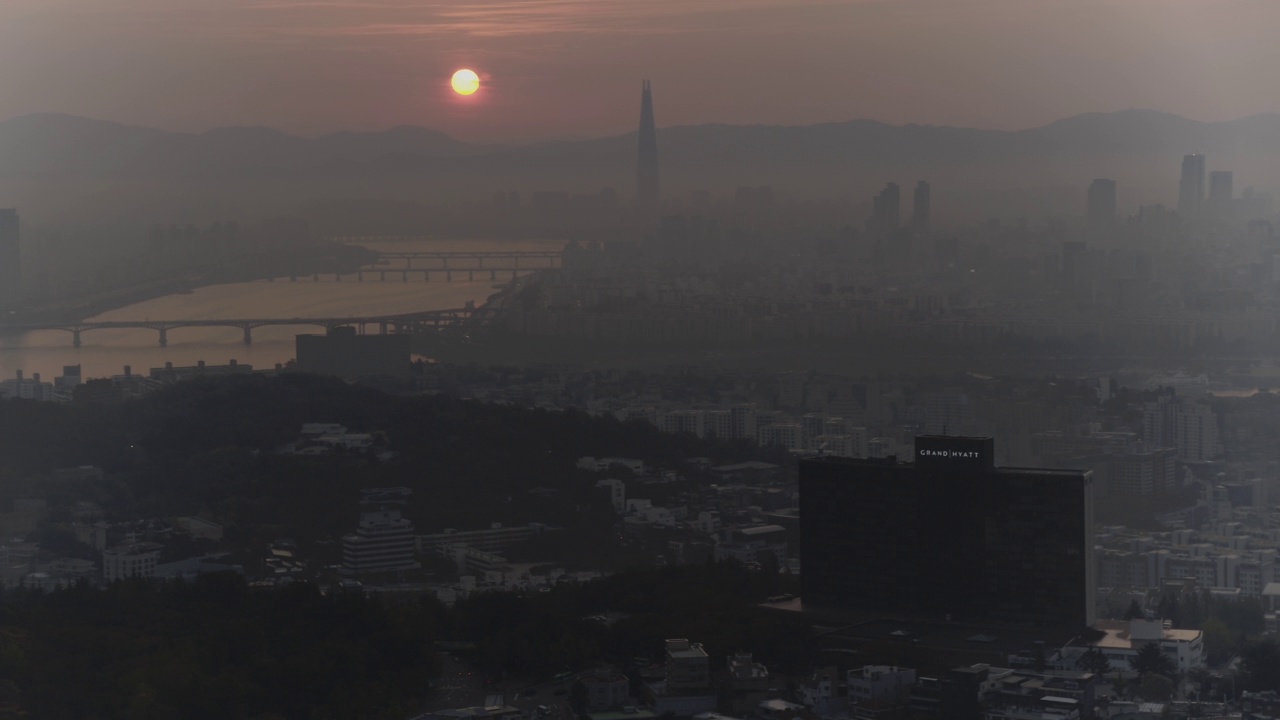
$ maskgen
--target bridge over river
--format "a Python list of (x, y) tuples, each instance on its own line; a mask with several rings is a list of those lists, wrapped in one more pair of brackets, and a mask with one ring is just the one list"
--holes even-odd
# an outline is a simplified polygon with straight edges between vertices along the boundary
[[(359, 268), (356, 273), (356, 281), (363, 281), (367, 275), (385, 282), (389, 278), (407, 280), (418, 275), (429, 282), (432, 274), (443, 274), (446, 282), (456, 277), (465, 277), (471, 281), (488, 273), (490, 279), (497, 282), (498, 276), (516, 278), (519, 273), (530, 273), (536, 270), (553, 270), (561, 267), (564, 256), (563, 250), (378, 250), (378, 263)], [(429, 238), (407, 237), (353, 236), (349, 237), (330, 237), (329, 240), (356, 245), (372, 242), (398, 242), (431, 240)]]
[(475, 308), (469, 307), (401, 314), (347, 317), (278, 318), (220, 319), (203, 319), (88, 321), (36, 324), (0, 324), (0, 332), (15, 333), (43, 330), (58, 330), (70, 332), (74, 347), (80, 347), (82, 333), (104, 329), (152, 329), (158, 332), (160, 347), (167, 347), (169, 331), (186, 327), (232, 327), (243, 329), (243, 340), (246, 345), (252, 344), (252, 330), (259, 327), (272, 326), (309, 326), (329, 329), (342, 326), (354, 326), (363, 334), (369, 326), (376, 326), (379, 333), (406, 333), (413, 334), (438, 331), (445, 328), (460, 327), (479, 313)]

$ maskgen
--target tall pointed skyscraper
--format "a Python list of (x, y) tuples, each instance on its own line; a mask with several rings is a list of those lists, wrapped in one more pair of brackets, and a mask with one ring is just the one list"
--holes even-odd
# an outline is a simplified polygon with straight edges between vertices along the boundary
[(656, 131), (650, 81), (644, 80), (642, 84), (641, 115), (638, 137), (637, 196), (636, 204), (637, 214), (643, 232), (649, 232), (656, 226), (659, 200), (658, 177), (658, 165)]

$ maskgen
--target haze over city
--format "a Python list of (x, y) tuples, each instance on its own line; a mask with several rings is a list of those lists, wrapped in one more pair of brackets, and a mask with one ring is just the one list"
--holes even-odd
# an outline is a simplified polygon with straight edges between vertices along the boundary
[(0, 3), (0, 718), (496, 720), (1269, 720), (1280, 716), (1280, 100), (1275, 0), (5, 0)]

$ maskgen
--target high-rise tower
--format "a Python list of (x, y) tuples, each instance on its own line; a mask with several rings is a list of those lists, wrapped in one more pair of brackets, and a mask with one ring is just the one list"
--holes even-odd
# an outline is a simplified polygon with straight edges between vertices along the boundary
[(1214, 171), (1209, 174), (1209, 192), (1207, 202), (1207, 211), (1216, 217), (1225, 219), (1229, 217), (1234, 195), (1234, 182), (1233, 171)]
[(642, 85), (641, 114), (638, 139), (637, 192), (636, 209), (643, 231), (653, 230), (657, 220), (659, 197), (656, 131), (650, 81), (644, 80)]
[(1089, 187), (1087, 197), (1087, 211), (1089, 228), (1094, 231), (1105, 231), (1110, 229), (1115, 225), (1117, 216), (1117, 184), (1114, 179), (1094, 179)]
[(900, 200), (900, 189), (897, 184), (892, 182), (887, 184), (885, 188), (873, 198), (873, 209), (872, 216), (867, 222), (868, 231), (875, 236), (883, 238), (892, 234), (899, 230), (901, 223)]
[(1205, 183), (1206, 163), (1205, 156), (1200, 154), (1185, 155), (1182, 164), (1177, 212), (1186, 219), (1199, 218), (1205, 196)]
[(21, 259), (19, 225), (19, 218), (17, 212), (11, 209), (0, 209), (0, 302), (18, 297), (21, 281)]
[(913, 205), (911, 221), (912, 229), (916, 234), (923, 235), (929, 234), (931, 227), (931, 188), (929, 183), (923, 180), (918, 182), (913, 194)]

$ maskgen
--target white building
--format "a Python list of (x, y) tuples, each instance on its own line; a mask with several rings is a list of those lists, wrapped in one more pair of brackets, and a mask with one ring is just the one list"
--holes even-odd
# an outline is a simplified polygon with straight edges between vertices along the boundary
[(916, 673), (914, 669), (877, 665), (848, 670), (847, 683), (850, 713), (853, 718), (860, 720), (875, 720), (906, 707), (912, 686), (916, 683)]
[(31, 378), (25, 378), (22, 371), (18, 370), (14, 379), (0, 382), (0, 397), (41, 401), (52, 401), (54, 388), (52, 383), (41, 382), (41, 375), (35, 372)]
[(417, 569), (420, 565), (414, 561), (415, 541), (412, 522), (402, 518), (399, 511), (363, 512), (356, 533), (342, 537), (343, 564), (345, 571), (358, 574), (365, 573), (398, 571)]
[(685, 639), (667, 639), (666, 644), (666, 676), (664, 681), (652, 684), (648, 688), (654, 713), (659, 716), (670, 713), (676, 717), (690, 717), (715, 710), (717, 699), (716, 691), (711, 682), (709, 657), (702, 645)]
[(1209, 405), (1203, 402), (1185, 402), (1175, 397), (1161, 395), (1156, 402), (1145, 404), (1143, 420), (1143, 437), (1149, 447), (1174, 447), (1180, 460), (1197, 462), (1209, 460), (1220, 455), (1222, 451), (1219, 435), (1218, 418)]
[(699, 437), (706, 438), (712, 437), (721, 438), (733, 438), (733, 418), (730, 410), (701, 410), (700, 415), (700, 424)]
[(757, 440), (761, 446), (768, 446), (779, 445), (791, 451), (797, 451), (805, 449), (805, 436), (803, 426), (795, 423), (776, 423), (759, 426)]
[(606, 488), (609, 494), (612, 507), (617, 514), (621, 515), (626, 513), (625, 482), (618, 479), (607, 479), (596, 482), (596, 488)]
[(855, 458), (867, 457), (869, 448), (864, 428), (853, 428), (854, 432), (842, 434), (826, 434), (817, 436), (814, 440), (814, 449), (831, 456)]
[(580, 679), (586, 690), (586, 706), (589, 712), (601, 712), (621, 707), (628, 702), (630, 695), (630, 681), (626, 676), (616, 672), (605, 670), (599, 670), (592, 675), (585, 676)]
[(108, 582), (133, 577), (154, 577), (156, 565), (162, 545), (151, 542), (141, 542), (131, 544), (114, 546), (103, 551), (103, 576)]
[[(1130, 621), (1099, 620), (1094, 626), (1107, 634), (1095, 644), (1114, 667), (1127, 668), (1143, 647), (1149, 643), (1155, 643), (1165, 655), (1175, 662), (1178, 672), (1186, 672), (1193, 668), (1205, 666), (1205, 656), (1202, 631), (1198, 630), (1172, 628), (1168, 621), (1135, 619)], [(1083, 653), (1087, 648), (1073, 648)]]
[(676, 410), (672, 411), (658, 411), (657, 426), (663, 433), (688, 433), (702, 436), (700, 425), (700, 412), (693, 410)]

